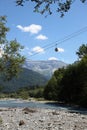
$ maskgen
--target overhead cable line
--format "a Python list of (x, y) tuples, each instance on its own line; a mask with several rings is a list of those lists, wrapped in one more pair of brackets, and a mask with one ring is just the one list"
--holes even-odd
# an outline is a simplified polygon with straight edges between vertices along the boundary
[[(47, 50), (51, 48), (55, 47), (55, 45), (58, 45), (64, 43), (64, 42), (69, 40), (75, 37), (76, 37), (81, 34), (87, 31), (87, 26), (83, 28), (67, 36), (60, 40), (58, 40), (47, 45), (42, 47), (44, 50)], [(40, 53), (41, 53), (39, 48), (38, 50), (39, 52), (34, 53), (30, 56), (29, 57), (35, 56), (36, 55)]]

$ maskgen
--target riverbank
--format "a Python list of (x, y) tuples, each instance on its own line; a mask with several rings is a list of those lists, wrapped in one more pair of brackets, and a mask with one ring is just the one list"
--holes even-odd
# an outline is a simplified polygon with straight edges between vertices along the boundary
[(45, 109), (36, 108), (32, 108), (26, 107), (28, 108), (0, 108), (0, 130), (87, 130), (87, 114), (83, 114), (72, 112), (72, 113), (68, 111), (61, 110)]

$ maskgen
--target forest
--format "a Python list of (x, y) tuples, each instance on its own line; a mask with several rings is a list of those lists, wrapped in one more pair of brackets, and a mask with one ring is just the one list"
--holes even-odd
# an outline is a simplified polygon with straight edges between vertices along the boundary
[(61, 68), (55, 71), (52, 77), (49, 81), (45, 87), (44, 94), (45, 99), (52, 100), (54, 100), (69, 104), (79, 105), (82, 106), (87, 107), (87, 44), (82, 44), (79, 48), (77, 52), (76, 53), (78, 56), (78, 60), (74, 62), (75, 63), (69, 65), (65, 68)]

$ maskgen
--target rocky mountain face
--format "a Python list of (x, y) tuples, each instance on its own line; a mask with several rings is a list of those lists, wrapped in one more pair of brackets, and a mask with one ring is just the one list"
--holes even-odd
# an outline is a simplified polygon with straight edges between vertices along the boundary
[(61, 61), (54, 60), (42, 61), (35, 61), (27, 60), (24, 65), (23, 67), (37, 72), (41, 74), (47, 78), (48, 79), (50, 79), (54, 71), (58, 69), (59, 68), (66, 67), (67, 65), (67, 64)]

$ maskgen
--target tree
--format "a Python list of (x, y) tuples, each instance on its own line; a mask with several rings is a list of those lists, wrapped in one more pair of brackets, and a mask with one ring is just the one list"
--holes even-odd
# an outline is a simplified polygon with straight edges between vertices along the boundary
[(77, 54), (78, 54), (81, 59), (79, 62), (75, 62), (75, 63), (70, 65), (67, 67), (65, 72), (61, 81), (61, 89), (59, 95), (59, 99), (65, 102), (70, 103), (78, 104), (84, 106), (86, 106), (87, 108), (87, 52), (86, 48), (87, 50), (87, 45), (84, 45), (83, 43), (83, 45), (79, 47), (79, 50)]
[[(61, 17), (63, 17), (65, 12), (68, 12), (70, 10), (71, 6), (76, 0), (31, 0), (32, 1), (30, 2), (35, 2), (34, 12), (38, 12), (42, 14), (46, 13), (44, 12), (49, 12), (47, 13), (51, 15), (52, 13), (52, 6), (50, 5), (54, 4), (58, 6), (55, 7), (57, 7), (56, 12), (60, 12), (61, 13)], [(19, 5), (23, 6), (26, 1), (30, 1), (30, 0), (16, 0), (16, 4)], [(85, 3), (87, 0), (79, 0), (83, 3)]]
[(67, 66), (66, 70), (65, 71), (65, 72), (61, 81), (61, 90), (59, 95), (59, 99), (65, 102), (72, 103), (76, 103), (78, 100), (78, 98), (80, 94), (82, 86), (80, 85), (82, 85), (80, 81), (82, 81), (80, 78), (81, 73), (80, 72), (81, 69), (79, 68), (78, 70), (78, 64), (80, 63), (77, 63)]
[(45, 87), (44, 92), (44, 97), (45, 99), (54, 100), (58, 100), (58, 96), (60, 92), (60, 84), (63, 77), (63, 76), (65, 69), (63, 68), (59, 68), (59, 69), (55, 71), (52, 77), (49, 81)]
[(79, 82), (80, 82), (82, 89), (79, 99), (79, 104), (81, 104), (83, 106), (87, 107), (87, 55), (83, 57), (79, 64), (80, 76)]
[(87, 49), (86, 51), (87, 45), (83, 45), (81, 46), (80, 46), (78, 50), (80, 51), (78, 51), (79, 53), (80, 58), (81, 56), (81, 60), (76, 62), (72, 64), (67, 66), (66, 68), (62, 68), (55, 71), (53, 76), (52, 77), (49, 81), (45, 88), (44, 93), (44, 97), (47, 99), (62, 101), (62, 102), (70, 104), (74, 104), (87, 107)]
[(6, 16), (0, 16), (0, 45), (5, 43), (6, 41), (6, 35), (9, 30), (9, 28), (5, 26), (6, 22)]
[(57, 100), (57, 81), (55, 77), (53, 75), (52, 77), (49, 81), (47, 85), (45, 86), (44, 93), (44, 98), (50, 100)]
[(75, 53), (78, 55), (79, 59), (81, 59), (85, 56), (87, 56), (87, 44), (82, 44), (79, 48), (77, 52)]
[(20, 55), (20, 50), (24, 47), (20, 46), (20, 44), (16, 41), (18, 40), (13, 40), (9, 42), (6, 38), (7, 33), (9, 30), (8, 26), (7, 28), (6, 25), (7, 20), (6, 22), (6, 16), (0, 16), (0, 76), (2, 75), (5, 79), (9, 80), (13, 78), (13, 77), (19, 75), (17, 74), (21, 71), (21, 67), (25, 60), (25, 58), (24, 57)]

